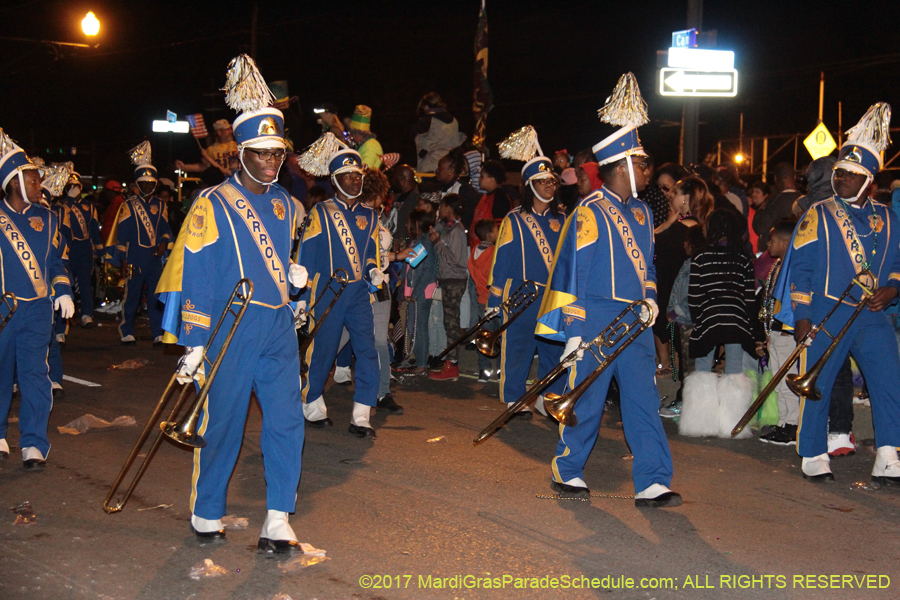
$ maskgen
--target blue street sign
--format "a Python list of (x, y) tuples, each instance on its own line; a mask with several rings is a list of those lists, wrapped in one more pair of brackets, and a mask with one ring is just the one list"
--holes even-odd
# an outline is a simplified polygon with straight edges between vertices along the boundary
[(167, 121), (170, 123), (175, 123), (177, 120), (177, 116), (174, 112), (167, 110)]
[(678, 48), (697, 47), (697, 28), (692, 28), (687, 30), (673, 32), (672, 37), (672, 47)]

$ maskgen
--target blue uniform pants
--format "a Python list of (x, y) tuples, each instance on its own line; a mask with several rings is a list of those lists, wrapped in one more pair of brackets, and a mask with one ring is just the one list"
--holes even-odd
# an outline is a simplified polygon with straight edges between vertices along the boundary
[[(870, 395), (876, 447), (888, 445), (900, 447), (900, 362), (894, 330), (887, 315), (883, 312), (875, 313), (864, 308), (822, 369), (816, 383), (822, 397), (818, 402), (801, 398), (797, 451), (801, 457), (813, 457), (827, 452), (827, 440), (830, 400), (835, 379), (849, 353), (853, 354), (866, 379)], [(800, 374), (813, 367), (831, 343), (831, 338), (820, 331), (810, 347), (801, 354)], [(854, 310), (848, 306), (842, 306), (824, 327), (835, 336)], [(832, 306), (829, 302), (816, 302), (815, 295), (812, 307), (813, 323), (818, 323)]]
[(35, 447), (47, 458), (50, 448), (47, 432), (49, 416), (52, 408), (52, 397), (47, 358), (49, 343), (52, 333), (52, 301), (48, 298), (18, 303), (18, 309), (0, 334), (0, 438), (7, 438), (7, 421), (11, 403), (14, 377), (17, 378), (21, 394), (21, 402), (19, 412), (20, 448)]
[[(620, 387), (622, 415), (625, 437), (633, 455), (633, 482), (637, 493), (655, 483), (670, 486), (673, 469), (669, 447), (659, 414), (659, 395), (655, 381), (655, 351), (652, 331), (648, 328), (614, 361), (581, 397), (574, 408), (579, 423), (573, 427), (559, 426), (560, 440), (551, 466), (555, 481), (563, 482), (576, 477), (583, 478), (583, 469), (597, 439), (610, 380), (614, 375)], [(586, 308), (587, 320), (583, 338), (586, 342), (597, 336), (625, 307), (625, 303), (613, 301), (588, 301)], [(583, 359), (570, 370), (569, 385), (574, 387), (594, 371), (599, 364), (589, 351), (585, 351)], [(609, 355), (614, 349), (603, 349)]]
[(147, 287), (147, 306), (151, 332), (154, 338), (163, 335), (162, 325), (164, 306), (155, 296), (155, 291), (163, 269), (161, 257), (150, 257), (149, 259), (133, 264), (141, 270), (140, 274), (128, 279), (126, 285), (122, 312), (119, 323), (120, 337), (134, 335), (134, 323), (144, 287)]
[[(536, 350), (539, 356), (538, 377), (543, 376), (559, 364), (564, 348), (563, 344), (546, 340), (535, 335), (535, 326), (541, 302), (540, 296), (506, 329), (502, 337), (500, 360), (500, 397), (503, 402), (511, 404), (523, 396), (527, 388), (526, 382), (531, 369), (534, 354)], [(565, 386), (565, 378), (560, 376), (544, 393), (562, 393)], [(503, 313), (502, 323), (507, 323), (507, 315)]]
[[(308, 349), (306, 359), (309, 366), (308, 377), (303, 388), (303, 402), (311, 403), (323, 395), (325, 382), (335, 361), (344, 327), (348, 330), (356, 359), (356, 368), (354, 374), (354, 401), (369, 406), (376, 406), (379, 384), (379, 360), (375, 345), (374, 320), (367, 283), (363, 281), (349, 283), (314, 337)], [(325, 311), (332, 298), (331, 292), (326, 291), (320, 305), (312, 308), (310, 327), (314, 326), (317, 316)], [(311, 297), (318, 297), (322, 290), (311, 288)]]
[(77, 286), (80, 298), (80, 311), (82, 316), (93, 316), (94, 302), (94, 295), (91, 280), (94, 256), (93, 247), (89, 239), (81, 241), (73, 241), (69, 243), (69, 268), (73, 281)]
[[(286, 306), (276, 310), (251, 305), (237, 330), (212, 386), (201, 416), (199, 433), (205, 438), (207, 445), (194, 451), (193, 486), (190, 505), (193, 514), (205, 519), (219, 519), (226, 514), (227, 488), (242, 444), (251, 391), (255, 392), (263, 415), (260, 444), (264, 461), (268, 509), (294, 513), (304, 440), (304, 421), (300, 397), (298, 348), (292, 310)], [(233, 319), (229, 316), (207, 352), (213, 361), (220, 350)], [(217, 317), (223, 307), (214, 309)]]

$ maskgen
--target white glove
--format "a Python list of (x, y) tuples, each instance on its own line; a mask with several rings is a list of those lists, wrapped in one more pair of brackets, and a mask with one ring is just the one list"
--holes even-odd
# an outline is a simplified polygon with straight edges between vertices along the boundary
[(185, 384), (189, 383), (194, 379), (200, 380), (204, 373), (204, 367), (202, 363), (204, 348), (203, 346), (196, 346), (187, 348), (178, 368), (176, 378), (179, 383)]
[(297, 302), (296, 309), (294, 313), (295, 319), (295, 328), (298, 329), (304, 325), (308, 319), (307, 304), (306, 300), (302, 300)]
[[(659, 314), (659, 309), (657, 303), (652, 299), (646, 299), (645, 301), (651, 308), (651, 314), (649, 315), (650, 321), (648, 325), (652, 327), (654, 325)], [(647, 307), (641, 304), (641, 315), (640, 317), (642, 321), (646, 322), (648, 317), (647, 312)]]
[(580, 336), (576, 336), (567, 339), (565, 348), (562, 355), (564, 357), (568, 357), (569, 355), (577, 350), (577, 354), (575, 360), (568, 363), (570, 366), (576, 362), (582, 360), (584, 352), (583, 349), (578, 349), (582, 342), (582, 338)]
[(376, 268), (372, 268), (369, 272), (370, 278), (371, 283), (375, 286), (379, 286), (386, 280), (386, 276), (380, 269)]
[(300, 289), (305, 288), (308, 282), (308, 274), (306, 268), (298, 264), (291, 263), (289, 269), (289, 280), (291, 284)]
[(54, 305), (54, 309), (60, 311), (61, 318), (68, 319), (74, 315), (74, 304), (71, 296), (67, 295), (64, 295), (56, 298)]
[(492, 308), (487, 308), (485, 312), (485, 318), (491, 319), (499, 315), (501, 311), (501, 307), (497, 306)]

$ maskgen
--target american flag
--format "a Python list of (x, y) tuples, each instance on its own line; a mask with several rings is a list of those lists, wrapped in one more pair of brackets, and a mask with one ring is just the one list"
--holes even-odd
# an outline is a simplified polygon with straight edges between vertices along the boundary
[(189, 123), (191, 132), (196, 139), (206, 138), (208, 134), (202, 113), (191, 115), (187, 115), (186, 117)]

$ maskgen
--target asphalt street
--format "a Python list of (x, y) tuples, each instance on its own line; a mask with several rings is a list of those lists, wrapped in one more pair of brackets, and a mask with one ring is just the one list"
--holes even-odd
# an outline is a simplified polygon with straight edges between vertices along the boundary
[[(473, 447), (472, 438), (501, 411), (496, 384), (479, 384), (473, 379), (439, 383), (423, 379), (394, 387), (395, 399), (406, 408), (404, 416), (375, 415), (376, 441), (360, 440), (347, 433), (353, 387), (334, 385), (325, 393), (335, 428), (307, 431), (297, 509), (291, 521), (299, 539), (326, 553), (283, 560), (258, 556), (255, 544), (265, 515), (265, 480), (259, 442), (262, 414), (252, 402), (241, 453), (229, 487), (228, 514), (248, 521), (248, 527), (229, 529), (226, 544), (200, 546), (189, 530), (190, 452), (165, 442), (124, 512), (108, 516), (101, 508), (103, 498), (174, 369), (178, 351), (152, 349), (145, 319), (138, 324), (139, 347), (121, 348), (113, 322), (103, 319), (98, 329), (72, 329), (63, 355), (66, 375), (101, 385), (95, 388), (69, 381), (50, 418), (51, 451), (45, 472), (25, 473), (16, 450), (0, 471), (0, 599), (220, 599), (257, 600), (551, 598), (693, 599), (744, 598), (897, 598), (900, 594), (900, 489), (853, 489), (854, 482), (867, 482), (875, 453), (868, 447), (832, 463), (838, 483), (824, 487), (802, 480), (795, 451), (750, 440), (691, 439), (678, 436), (674, 422), (665, 421), (675, 465), (673, 488), (685, 496), (683, 507), (661, 510), (636, 510), (631, 499), (596, 497), (587, 503), (537, 498), (549, 492), (550, 463), (557, 441), (556, 427), (546, 419), (516, 420), (482, 445)], [(618, 415), (609, 410), (584, 476), (593, 492), (619, 497), (633, 494), (630, 456)], [(138, 426), (91, 429), (80, 435), (60, 434), (57, 429), (88, 413), (109, 421), (124, 415), (134, 416)], [(191, 568), (207, 559), (222, 569), (217, 577), (190, 578)], [(34, 509), (35, 523), (18, 525), (12, 508), (28, 501)], [(109, 369), (130, 359), (150, 361), (137, 370)], [(867, 409), (857, 409), (858, 438), (866, 435)], [(10, 422), (9, 445), (18, 447), (17, 423)], [(11, 420), (18, 414), (18, 401), (14, 399)], [(463, 351), (464, 366), (475, 357)]]

